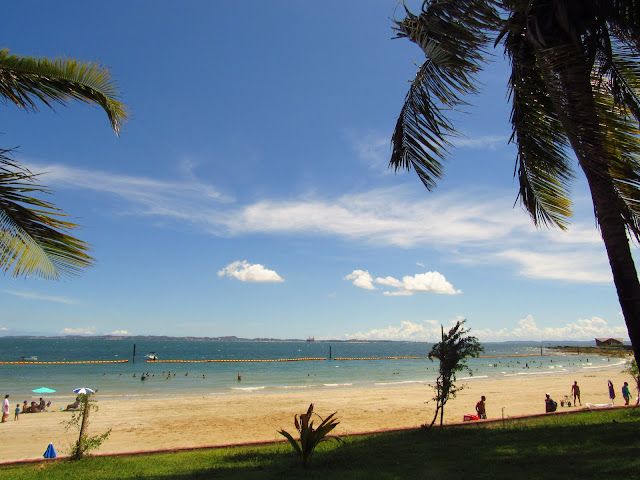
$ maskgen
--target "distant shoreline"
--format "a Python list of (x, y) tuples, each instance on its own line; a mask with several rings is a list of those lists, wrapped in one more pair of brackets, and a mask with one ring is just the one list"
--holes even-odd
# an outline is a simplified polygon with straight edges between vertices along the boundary
[[(368, 339), (316, 339), (312, 340), (291, 338), (292, 339), (264, 338), (246, 338), (234, 336), (219, 336), (215, 337), (148, 335), (2, 335), (0, 338), (33, 339), (86, 339), (109, 340), (128, 340), (139, 341), (154, 340), (177, 341), (207, 341), (230, 342), (253, 342), (276, 343), (281, 342), (338, 343), (401, 343), (432, 344), (437, 342), (418, 340), (390, 340)], [(535, 343), (546, 348), (565, 349), (578, 348), (583, 349), (596, 348), (610, 349), (619, 348), (615, 346), (601, 347), (592, 346), (593, 340), (506, 340), (504, 341), (481, 341), (481, 343), (494, 344), (520, 344)], [(626, 340), (620, 348), (631, 349), (630, 342)], [(590, 343), (592, 345), (578, 345)]]

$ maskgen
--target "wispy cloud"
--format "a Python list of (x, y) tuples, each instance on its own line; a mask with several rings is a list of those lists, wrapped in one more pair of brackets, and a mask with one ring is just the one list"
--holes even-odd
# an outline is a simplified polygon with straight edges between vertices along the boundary
[[(383, 247), (419, 248), (433, 248), (457, 262), (477, 262), (492, 263), (509, 261), (521, 266), (521, 275), (565, 280), (575, 282), (611, 282), (611, 277), (595, 258), (602, 258), (602, 244), (596, 229), (590, 225), (579, 223), (572, 225), (567, 232), (552, 230), (536, 231), (527, 215), (513, 205), (513, 192), (471, 191), (426, 195), (422, 189), (417, 190), (403, 186), (352, 193), (332, 198), (310, 195), (287, 200), (264, 199), (245, 205), (240, 204), (214, 187), (203, 183), (184, 173), (182, 182), (172, 182), (51, 165), (33, 167), (35, 171), (50, 171), (43, 179), (44, 183), (87, 189), (115, 195), (126, 202), (122, 214), (160, 218), (185, 223), (215, 236), (282, 235), (321, 235)], [(571, 258), (571, 262), (555, 263), (556, 267), (545, 269), (535, 263), (550, 251), (559, 257)], [(186, 164), (188, 172), (193, 168)]]
[(508, 136), (494, 135), (484, 135), (482, 136), (464, 136), (453, 140), (454, 146), (458, 148), (464, 148), (478, 150), (495, 150), (499, 148), (507, 146), (509, 138)]
[(70, 305), (74, 305), (79, 303), (78, 301), (64, 297), (43, 295), (34, 292), (20, 291), (8, 290), (4, 290), (4, 294), (5, 293), (22, 298), (29, 300), (42, 301), (52, 302)]
[(275, 271), (266, 268), (260, 264), (250, 264), (246, 261), (242, 261), (236, 261), (228, 265), (217, 273), (219, 277), (230, 277), (244, 282), (273, 283), (285, 282)]
[(545, 253), (512, 249), (496, 253), (495, 257), (519, 264), (521, 268), (520, 273), (524, 276), (532, 278), (571, 281), (587, 283), (604, 283), (612, 281), (612, 276), (605, 253), (600, 254), (581, 252), (570, 252), (562, 251)]
[[(582, 319), (555, 327), (539, 327), (531, 315), (525, 318), (518, 321), (513, 328), (505, 328), (500, 330), (484, 329), (471, 329), (470, 334), (485, 342), (498, 341), (545, 341), (564, 340), (587, 341), (597, 337), (608, 337), (628, 339), (628, 332), (624, 325), (610, 325), (600, 317), (593, 317), (589, 319)], [(393, 340), (436, 342), (441, 338), (440, 322), (433, 320), (426, 320), (422, 322), (403, 321), (398, 325), (391, 325), (385, 328), (375, 329), (363, 332), (349, 333), (342, 335), (344, 339)], [(445, 329), (450, 328), (456, 321), (447, 322)], [(465, 326), (470, 327), (470, 323)]]

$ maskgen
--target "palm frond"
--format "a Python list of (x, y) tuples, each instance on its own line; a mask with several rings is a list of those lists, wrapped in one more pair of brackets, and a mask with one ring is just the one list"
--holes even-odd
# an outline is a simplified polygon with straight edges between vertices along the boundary
[(392, 138), (392, 151), (390, 166), (396, 170), (400, 168), (409, 169), (413, 166), (427, 189), (432, 190), (443, 173), (441, 160), (447, 157), (448, 138), (456, 135), (455, 129), (444, 113), (466, 104), (461, 97), (476, 91), (476, 76), (485, 60), (486, 50), (490, 40), (486, 32), (498, 24), (499, 18), (493, 1), (471, 0), (456, 0), (447, 2), (437, 1), (424, 1), (421, 15), (414, 15), (405, 6), (406, 16), (402, 21), (395, 21), (397, 38), (406, 37), (421, 47), (427, 59), (418, 72), (407, 95)]
[(505, 53), (510, 61), (512, 70), (509, 82), (509, 97), (512, 102), (511, 122), (513, 131), (511, 139), (518, 146), (517, 161), (517, 174), (520, 186), (518, 197), (524, 207), (529, 213), (535, 225), (555, 225), (565, 229), (572, 212), (571, 203), (569, 199), (570, 187), (573, 176), (567, 151), (569, 146), (562, 124), (559, 119), (536, 61), (535, 51), (524, 35), (526, 16), (516, 14), (511, 17), (503, 30)]
[(16, 162), (7, 157), (8, 150), (0, 150), (0, 267), (5, 273), (10, 271), (12, 276), (36, 276), (46, 279), (56, 279), (78, 275), (82, 269), (93, 264), (94, 259), (86, 253), (91, 249), (88, 244), (66, 233), (79, 225), (63, 220), (66, 215), (49, 203), (32, 196), (35, 193), (49, 194), (48, 190), (36, 183), (36, 176)]
[(22, 57), (9, 54), (9, 49), (0, 49), (0, 97), (22, 108), (37, 110), (37, 100), (53, 109), (53, 103), (64, 104), (71, 100), (97, 104), (103, 108), (107, 114), (113, 130), (118, 134), (124, 121), (128, 118), (127, 108), (120, 102), (117, 86), (108, 68), (93, 62), (86, 62), (62, 57), (57, 59)]

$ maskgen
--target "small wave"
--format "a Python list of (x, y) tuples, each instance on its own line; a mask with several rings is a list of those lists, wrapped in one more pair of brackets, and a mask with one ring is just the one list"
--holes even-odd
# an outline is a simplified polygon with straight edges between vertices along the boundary
[(476, 376), (464, 377), (460, 377), (459, 380), (470, 380), (479, 379), (488, 378), (488, 376), (486, 375), (482, 376)]
[(316, 388), (320, 386), (318, 385), (294, 385), (290, 386), (281, 386), (276, 388), (289, 389), (299, 389)]
[(409, 384), (422, 384), (428, 382), (425, 380), (406, 380), (408, 381), (388, 382), (378, 382), (374, 383), (374, 385), (381, 386), (396, 385)]
[(345, 383), (341, 384), (323, 384), (324, 387), (336, 387), (347, 386), (351, 386), (354, 384), (350, 383)]
[(244, 391), (248, 391), (246, 392), (253, 391), (263, 390), (267, 387), (263, 386), (259, 386), (261, 387), (242, 387), (244, 388), (238, 387), (231, 387), (231, 390)]

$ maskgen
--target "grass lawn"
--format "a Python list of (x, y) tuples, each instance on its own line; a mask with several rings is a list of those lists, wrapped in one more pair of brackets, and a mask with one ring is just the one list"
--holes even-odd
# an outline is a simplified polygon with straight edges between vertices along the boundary
[(430, 478), (481, 479), (640, 479), (640, 408), (624, 408), (582, 412), (432, 429), (431, 431), (415, 430), (360, 436), (343, 437), (342, 444), (332, 441), (321, 444), (311, 459), (307, 468), (303, 469), (287, 443), (253, 447), (248, 446), (133, 456), (90, 457), (78, 462), (61, 460), (2, 466), (0, 470), (0, 479), (159, 479), (168, 480), (191, 479), (261, 479), (265, 478), (310, 479), (426, 479)]

